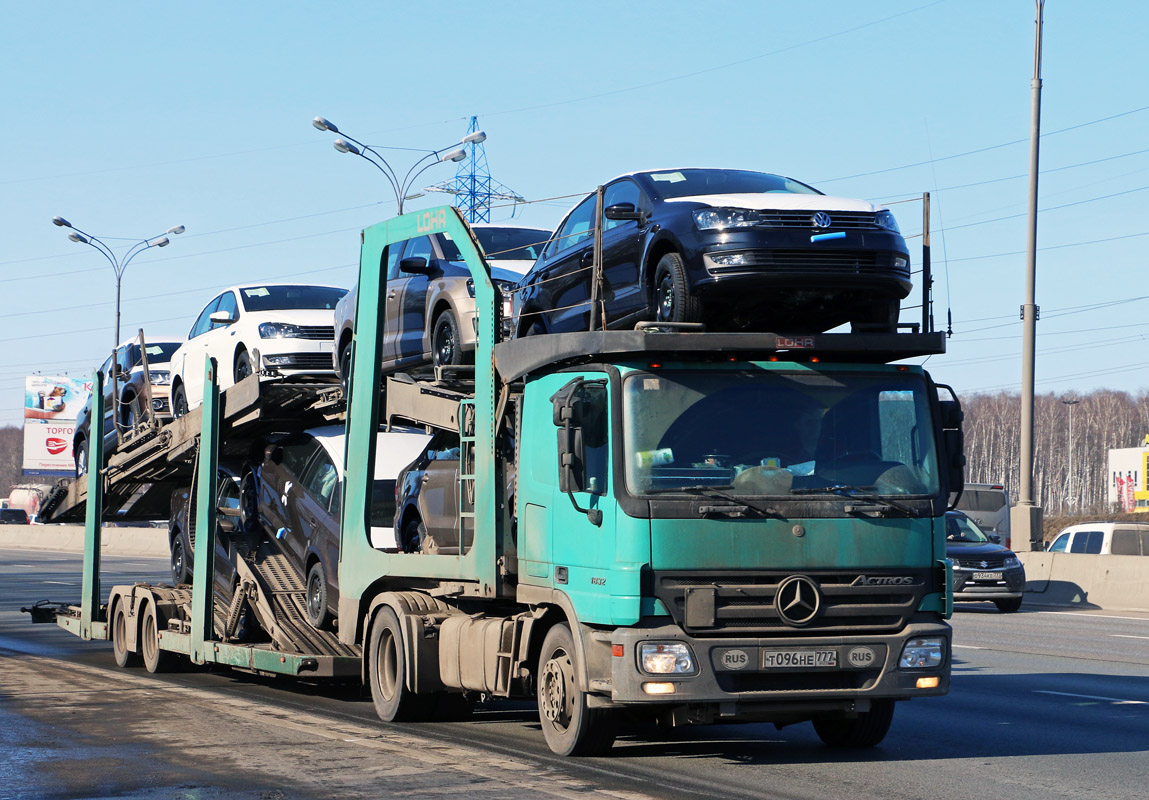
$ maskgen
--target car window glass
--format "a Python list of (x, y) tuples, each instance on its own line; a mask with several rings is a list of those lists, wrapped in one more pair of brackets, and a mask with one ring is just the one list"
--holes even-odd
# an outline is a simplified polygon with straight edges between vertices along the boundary
[(449, 261), (462, 262), (463, 258), (457, 246), (448, 233), (444, 233), (437, 235), (438, 242), (442, 258)]
[[(623, 180), (609, 186), (605, 189), (604, 198), (604, 207), (608, 208), (619, 203), (631, 203), (637, 211), (640, 207), (641, 197), (639, 187), (630, 180)], [(603, 219), (603, 230), (607, 231), (628, 223), (634, 224), (634, 220), (617, 220)]]
[[(228, 312), (233, 318), (238, 319), (239, 315), (235, 295), (231, 292), (227, 292), (220, 296), (220, 300), (215, 310)], [(216, 322), (211, 324), (212, 329), (222, 327), (226, 327), (228, 323), (220, 323)]]
[(1140, 533), (1141, 547), (1141, 554), (1149, 557), (1149, 531), (1143, 531)]
[(413, 258), (425, 258), (429, 264), (435, 258), (432, 245), (429, 237), (425, 236), (408, 241), (403, 256), (404, 259)]
[(396, 490), (396, 481), (391, 479), (376, 479), (373, 484), (371, 501), (370, 518), (371, 526), (389, 528), (394, 525), (396, 508), (395, 494)]
[(304, 489), (323, 508), (328, 508), (338, 482), (338, 472), (332, 460), (325, 450), (321, 449), (311, 463), (303, 480)]
[(221, 296), (217, 296), (205, 307), (197, 319), (189, 333), (188, 338), (192, 339), (207, 332), (210, 328), (210, 314), (214, 312), (219, 303)]
[(1049, 552), (1065, 552), (1070, 534), (1061, 534), (1051, 545), (1049, 548)]
[(282, 446), (283, 454), (281, 465), (291, 476), (298, 481), (303, 474), (308, 462), (318, 446), (314, 440), (306, 439), (287, 443)]
[(220, 473), (218, 478), (219, 482), (219, 496), (217, 505), (220, 507), (235, 510), (240, 509), (240, 492), (238, 487), (233, 479), (225, 473)]
[(386, 275), (388, 280), (393, 280), (399, 276), (399, 256), (403, 248), (400, 243), (395, 243), (385, 247), (381, 259), (381, 265), (384, 266)]
[(555, 252), (560, 252), (583, 243), (592, 238), (596, 196), (592, 195), (580, 204), (571, 214), (563, 225), (559, 233), (555, 247)]
[(110, 376), (110, 370), (112, 361), (112, 357), (110, 355), (100, 367), (99, 371), (105, 382), (105, 384)]
[(1139, 538), (1136, 532), (1131, 530), (1115, 530), (1112, 536), (1110, 549), (1110, 553), (1114, 555), (1140, 555), (1140, 543)]

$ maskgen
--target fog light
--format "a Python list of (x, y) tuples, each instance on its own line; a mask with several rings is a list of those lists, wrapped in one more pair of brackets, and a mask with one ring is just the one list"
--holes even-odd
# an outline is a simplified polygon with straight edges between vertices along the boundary
[(682, 674), (693, 673), (695, 669), (692, 652), (687, 644), (680, 642), (648, 642), (640, 644), (639, 651), (639, 661), (641, 669), (648, 674)]
[(652, 682), (642, 683), (643, 692), (652, 695), (662, 695), (675, 694), (676, 690), (676, 684), (669, 682), (662, 682), (658, 683)]
[(922, 637), (910, 639), (904, 646), (899, 662), (899, 667), (905, 669), (934, 668), (942, 664), (945, 648), (945, 639), (941, 637)]
[(290, 356), (264, 356), (263, 359), (264, 363), (268, 365), (286, 365), (291, 363), (292, 357)]
[(731, 254), (714, 255), (710, 258), (714, 264), (722, 266), (746, 266), (752, 264), (752, 259), (750, 255), (745, 253), (735, 253)]
[(908, 260), (904, 258), (899, 257), (895, 257), (894, 262), (894, 267), (897, 269), (902, 269), (908, 267)]
[(928, 689), (937, 688), (940, 683), (940, 678), (936, 676), (934, 677), (926, 677), (918, 678), (916, 682), (916, 688), (921, 689)]

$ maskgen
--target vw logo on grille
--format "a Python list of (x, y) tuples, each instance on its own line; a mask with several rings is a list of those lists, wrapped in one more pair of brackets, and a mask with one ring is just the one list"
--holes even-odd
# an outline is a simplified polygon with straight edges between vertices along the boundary
[(832, 222), (830, 215), (825, 212), (818, 212), (811, 218), (812, 225), (816, 228), (827, 228), (831, 226)]
[(802, 575), (794, 575), (787, 578), (779, 585), (774, 604), (780, 619), (787, 624), (796, 627), (805, 626), (814, 620), (821, 608), (821, 596), (816, 583), (811, 579)]

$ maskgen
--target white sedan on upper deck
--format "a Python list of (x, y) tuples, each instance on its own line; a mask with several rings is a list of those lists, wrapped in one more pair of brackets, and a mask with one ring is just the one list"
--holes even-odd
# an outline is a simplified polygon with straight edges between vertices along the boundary
[(187, 341), (173, 354), (170, 362), (172, 409), (177, 417), (203, 403), (205, 361), (210, 356), (217, 360), (219, 389), (223, 391), (254, 372), (333, 379), (332, 356), (334, 333), (334, 307), (348, 291), (339, 287), (296, 284), (256, 284), (229, 288), (206, 305), (189, 332)]

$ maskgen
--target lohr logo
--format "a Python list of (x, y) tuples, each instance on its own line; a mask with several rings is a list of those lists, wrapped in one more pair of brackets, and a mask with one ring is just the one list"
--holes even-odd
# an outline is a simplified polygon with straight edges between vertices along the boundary
[(815, 344), (814, 336), (794, 337), (787, 337), (779, 336), (777, 339), (777, 347), (782, 348), (798, 349), (813, 348)]
[(750, 661), (749, 655), (743, 650), (734, 649), (726, 651), (721, 655), (720, 660), (723, 666), (731, 670), (737, 670), (742, 669), (749, 665)]
[(446, 210), (441, 208), (436, 211), (429, 211), (419, 214), (417, 218), (417, 231), (420, 233), (426, 233), (437, 229), (445, 224), (446, 220)]

